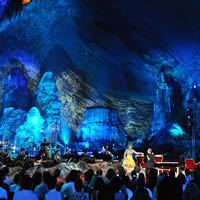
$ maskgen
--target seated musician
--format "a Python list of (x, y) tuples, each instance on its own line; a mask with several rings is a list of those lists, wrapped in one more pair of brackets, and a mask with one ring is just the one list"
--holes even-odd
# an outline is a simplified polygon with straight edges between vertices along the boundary
[(54, 156), (54, 162), (57, 164), (62, 162), (61, 154), (60, 150), (57, 150), (55, 155)]
[(17, 160), (21, 160), (25, 161), (27, 158), (26, 152), (24, 148), (22, 148), (19, 155), (17, 156)]
[(103, 160), (106, 161), (111, 161), (112, 159), (112, 155), (110, 151), (109, 152), (108, 147), (104, 147), (103, 145), (102, 150)]
[(46, 155), (45, 151), (41, 151), (39, 155), (37, 160), (35, 161), (38, 163), (42, 163), (46, 161)]
[(3, 162), (3, 152), (1, 148), (0, 151), (0, 162)]
[(145, 161), (147, 165), (146, 167), (147, 171), (152, 168), (154, 167), (155, 160), (154, 162), (155, 157), (153, 152), (151, 148), (148, 148), (147, 152), (145, 156)]
[(6, 151), (4, 155), (3, 156), (3, 161), (5, 165), (10, 166), (12, 164), (13, 160), (12, 158), (11, 160), (10, 154), (10, 150), (8, 149), (6, 149)]
[(72, 157), (72, 153), (71, 148), (67, 147), (65, 152), (63, 156), (61, 157), (64, 159), (70, 159)]
[(46, 155), (45, 159), (49, 158), (49, 148), (50, 144), (45, 137), (44, 141), (40, 144), (40, 154), (42, 154), (42, 152), (45, 152), (45, 157)]

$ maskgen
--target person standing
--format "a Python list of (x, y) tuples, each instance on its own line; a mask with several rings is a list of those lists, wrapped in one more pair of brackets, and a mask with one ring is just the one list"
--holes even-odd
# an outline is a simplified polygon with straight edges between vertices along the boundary
[(139, 155), (140, 154), (144, 155), (143, 154), (142, 152), (138, 152), (133, 149), (133, 145), (131, 144), (130, 143), (124, 153), (124, 158), (122, 166), (127, 170), (127, 173), (131, 173), (134, 169), (136, 165), (135, 160), (133, 158), (133, 154)]
[(155, 159), (154, 153), (152, 149), (153, 148), (148, 148), (147, 153), (145, 157), (146, 165), (146, 172), (148, 175), (149, 170), (154, 167), (154, 163), (155, 163), (154, 159)]

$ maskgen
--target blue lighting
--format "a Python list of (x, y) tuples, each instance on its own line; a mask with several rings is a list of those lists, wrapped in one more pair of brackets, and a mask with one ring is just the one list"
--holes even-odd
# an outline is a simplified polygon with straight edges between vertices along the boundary
[(184, 135), (185, 133), (181, 127), (176, 123), (173, 123), (170, 128), (169, 131), (172, 136), (177, 137)]
[(98, 141), (102, 140), (111, 141), (115, 141), (119, 143), (119, 145), (124, 145), (126, 141), (126, 138), (124, 128), (122, 124), (120, 123), (117, 112), (111, 109), (102, 107), (96, 107), (92, 108), (88, 108), (85, 113), (83, 121), (80, 126), (77, 134), (79, 138), (80, 138), (84, 141)]
[(38, 118), (39, 117), (35, 116), (31, 119), (31, 121), (33, 125), (37, 125), (38, 123)]
[(40, 114), (39, 110), (35, 107), (32, 107), (28, 113), (27, 116), (25, 123), (23, 125), (19, 126), (16, 132), (17, 132), (15, 139), (16, 146), (20, 148), (22, 147), (26, 148), (28, 145), (33, 144), (37, 146), (39, 146), (41, 142), (42, 142), (44, 137), (43, 134), (44, 120)]

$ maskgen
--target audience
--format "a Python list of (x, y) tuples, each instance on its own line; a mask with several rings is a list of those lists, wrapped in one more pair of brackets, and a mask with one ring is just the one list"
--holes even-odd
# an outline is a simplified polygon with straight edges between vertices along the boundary
[(198, 167), (192, 174), (190, 171), (181, 169), (177, 175), (175, 170), (172, 168), (169, 173), (164, 172), (159, 174), (157, 170), (153, 168), (149, 170), (147, 177), (144, 173), (136, 173), (136, 171), (132, 171), (131, 175), (127, 176), (123, 167), (118, 167), (118, 169), (109, 168), (105, 174), (103, 173), (102, 169), (97, 169), (95, 173), (91, 168), (84, 173), (76, 170), (71, 170), (66, 178), (59, 177), (61, 173), (60, 169), (56, 169), (52, 174), (48, 171), (41, 172), (39, 168), (31, 177), (23, 171), (15, 174), (13, 181), (9, 178), (9, 172), (8, 168), (4, 168), (0, 169), (0, 199), (3, 200), (60, 200), (200, 200), (200, 170)]

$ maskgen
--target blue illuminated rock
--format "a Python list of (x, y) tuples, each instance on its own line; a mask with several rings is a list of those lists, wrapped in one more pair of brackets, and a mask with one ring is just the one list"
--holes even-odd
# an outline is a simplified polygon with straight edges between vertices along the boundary
[(179, 155), (189, 151), (191, 146), (191, 140), (190, 140), (188, 135), (187, 134), (181, 127), (181, 126), (176, 123), (167, 123), (165, 127), (158, 132), (157, 133), (157, 134), (151, 137), (150, 143), (154, 150), (161, 153), (165, 152), (165, 153), (169, 152), (168, 153), (180, 154)]
[(112, 142), (116, 142), (120, 145), (124, 145), (126, 142), (126, 138), (124, 128), (122, 124), (119, 119), (118, 114), (117, 112), (111, 109), (102, 107), (94, 107), (92, 108), (87, 108), (84, 115), (83, 121), (80, 126), (77, 135), (80, 138), (84, 141), (97, 141), (106, 140)]
[(34, 145), (38, 147), (43, 140), (44, 138), (43, 128), (44, 126), (44, 120), (40, 114), (39, 110), (35, 107), (32, 107), (27, 114), (26, 121), (22, 125), (17, 128), (16, 132), (15, 143), (16, 147), (21, 148), (21, 147), (28, 148), (30, 147), (28, 146)]
[(25, 76), (22, 70), (18, 67), (12, 67), (10, 71), (7, 78), (5, 79), (4, 86), (3, 104), (3, 108), (13, 107), (17, 108), (28, 109), (31, 103), (31, 96), (30, 92), (28, 88), (28, 84)]
[(36, 91), (36, 97), (38, 105), (40, 109), (43, 114), (45, 120), (44, 129), (45, 134), (49, 141), (50, 142), (54, 143), (57, 141), (58, 133), (60, 133), (60, 108), (61, 104), (58, 98), (58, 93), (57, 89), (56, 82), (54, 75), (52, 72), (45, 72), (40, 81)]
[(16, 109), (12, 107), (8, 108), (6, 108), (3, 113), (3, 115), (0, 122), (0, 137), (2, 140), (6, 140), (9, 144), (13, 144), (17, 128), (21, 125), (23, 124), (26, 119), (26, 111), (25, 111), (21, 109)]

